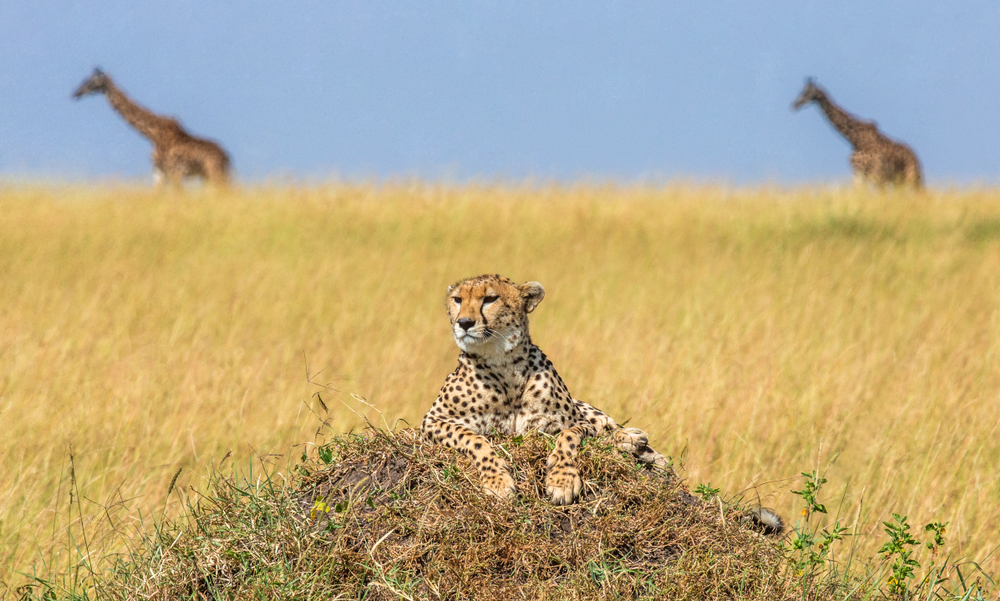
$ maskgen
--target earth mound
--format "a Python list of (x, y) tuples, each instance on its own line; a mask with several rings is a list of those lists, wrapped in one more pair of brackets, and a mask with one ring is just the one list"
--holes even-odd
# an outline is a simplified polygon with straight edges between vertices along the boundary
[(94, 598), (121, 599), (471, 599), (482, 601), (520, 599), (779, 599), (795, 597), (794, 577), (789, 576), (779, 543), (753, 529), (752, 510), (695, 498), (676, 475), (639, 465), (603, 437), (584, 441), (577, 460), (585, 486), (579, 503), (558, 507), (547, 501), (543, 483), (546, 459), (554, 440), (544, 435), (492, 439), (495, 447), (513, 469), (519, 493), (513, 500), (485, 497), (469, 461), (452, 449), (422, 444), (416, 430), (383, 431), (373, 428), (312, 447), (289, 472), (214, 473), (206, 490), (188, 503), (186, 514), (176, 520), (157, 520), (155, 532), (119, 560), (116, 567), (94, 584)]
[(543, 434), (492, 439), (496, 449), (512, 468), (519, 492), (516, 499), (503, 501), (484, 496), (470, 462), (453, 449), (422, 445), (416, 430), (368, 431), (335, 439), (310, 462), (295, 494), (304, 523), (338, 568), (336, 579), (346, 586), (338, 592), (352, 595), (367, 586), (374, 598), (420, 597), (461, 599), (558, 598), (774, 598), (783, 594), (779, 545), (757, 532), (747, 510), (707, 503), (693, 496), (675, 475), (645, 467), (616, 449), (607, 437), (585, 440), (577, 461), (585, 485), (578, 503), (558, 508), (547, 500), (543, 483), (546, 460), (554, 439)]

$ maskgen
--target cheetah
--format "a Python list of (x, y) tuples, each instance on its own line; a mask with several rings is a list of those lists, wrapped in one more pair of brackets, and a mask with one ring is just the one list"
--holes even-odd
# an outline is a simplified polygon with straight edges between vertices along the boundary
[(446, 302), (453, 336), (461, 351), (457, 368), (447, 377), (438, 397), (424, 417), (421, 430), (425, 441), (455, 448), (470, 458), (477, 470), (485, 493), (502, 499), (515, 495), (515, 483), (504, 460), (498, 456), (484, 435), (493, 432), (508, 435), (522, 434), (535, 430), (557, 436), (554, 449), (547, 458), (546, 491), (553, 504), (570, 505), (580, 494), (583, 484), (574, 459), (582, 440), (612, 430), (616, 446), (642, 462), (666, 470), (670, 460), (649, 447), (647, 435), (639, 429), (621, 427), (609, 416), (587, 403), (574, 399), (546, 355), (530, 341), (528, 316), (544, 298), (544, 287), (536, 281), (518, 285), (501, 275), (482, 275), (459, 282), (447, 288)]

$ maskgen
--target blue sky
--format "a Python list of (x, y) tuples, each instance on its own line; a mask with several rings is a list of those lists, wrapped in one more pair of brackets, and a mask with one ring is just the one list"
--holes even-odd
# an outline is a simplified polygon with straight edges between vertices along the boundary
[(0, 1), (0, 177), (59, 178), (150, 177), (149, 144), (125, 124), (99, 96), (71, 101), (70, 92), (97, 66), (103, 67), (129, 95), (158, 113), (178, 116), (191, 133), (217, 139), (231, 152), (238, 177), (251, 182), (275, 177), (368, 179), (416, 176), (442, 180), (548, 179), (691, 180), (739, 184), (849, 181), (848, 147), (813, 107), (794, 114), (788, 108), (807, 76), (814, 76), (848, 111), (877, 121), (884, 132), (913, 146), (932, 186), (1000, 182), (1000, 89), (1000, 3), (985, 0), (956, 3), (856, 0), (698, 3), (463, 1), (223, 2), (219, 0), (136, 2), (98, 0), (90, 3)]

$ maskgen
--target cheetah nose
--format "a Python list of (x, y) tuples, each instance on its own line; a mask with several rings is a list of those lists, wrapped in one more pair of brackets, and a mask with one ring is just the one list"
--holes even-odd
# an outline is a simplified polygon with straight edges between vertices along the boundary
[(465, 318), (460, 318), (457, 323), (463, 330), (467, 331), (475, 325), (475, 321), (473, 319)]

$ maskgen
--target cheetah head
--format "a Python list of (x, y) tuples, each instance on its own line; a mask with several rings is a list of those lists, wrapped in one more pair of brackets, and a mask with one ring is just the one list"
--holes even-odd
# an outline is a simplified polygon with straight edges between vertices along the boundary
[(446, 301), (454, 339), (461, 350), (474, 355), (501, 356), (511, 351), (528, 338), (528, 315), (544, 298), (544, 288), (537, 282), (529, 282), (519, 285), (504, 277), (497, 275), (483, 275), (458, 282), (448, 288)]
[(814, 79), (809, 77), (801, 93), (791, 105), (792, 110), (798, 111), (807, 105), (823, 97), (825, 92), (815, 83)]

